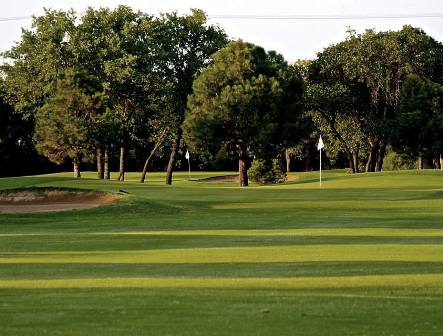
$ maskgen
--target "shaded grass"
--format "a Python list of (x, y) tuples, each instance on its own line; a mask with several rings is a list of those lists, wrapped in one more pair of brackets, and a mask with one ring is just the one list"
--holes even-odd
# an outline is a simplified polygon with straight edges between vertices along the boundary
[(58, 264), (29, 264), (25, 263), (15, 264), (0, 264), (0, 279), (61, 279), (68, 278), (72, 279), (95, 278), (112, 278), (117, 274), (122, 277), (222, 277), (232, 277), (236, 278), (247, 277), (264, 277), (268, 278), (283, 277), (296, 277), (301, 276), (306, 277), (376, 275), (399, 274), (426, 274), (443, 273), (443, 262), (379, 262), (369, 261), (367, 262), (323, 262), (271, 263), (228, 263), (170, 264), (166, 263), (158, 264), (141, 263), (121, 264), (116, 263)]

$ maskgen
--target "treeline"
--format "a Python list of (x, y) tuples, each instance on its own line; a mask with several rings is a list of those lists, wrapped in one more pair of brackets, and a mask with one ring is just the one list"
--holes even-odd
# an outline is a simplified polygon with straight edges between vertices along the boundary
[[(443, 141), (440, 136), (443, 130), (443, 46), (420, 29), (406, 26), (400, 31), (377, 32), (369, 30), (360, 35), (350, 30), (344, 41), (326, 48), (314, 59), (288, 64), (281, 55), (244, 41), (229, 41), (221, 27), (208, 24), (204, 11), (195, 10), (184, 16), (172, 13), (153, 16), (121, 6), (113, 10), (89, 8), (83, 16), (72, 12), (46, 10), (44, 16), (34, 17), (32, 29), (23, 31), (21, 40), (2, 56), (7, 60), (1, 67), (0, 96), (0, 153), (5, 166), (35, 164), (40, 167), (49, 167), (35, 151), (57, 164), (72, 163), (75, 176), (80, 177), (82, 165), (95, 163), (99, 179), (109, 179), (113, 162), (118, 158), (118, 179), (124, 182), (126, 167), (142, 172), (140, 181), (144, 182), (148, 171), (156, 164), (167, 169), (166, 184), (172, 184), (172, 175), (183, 147), (189, 148), (201, 167), (231, 168), (229, 160), (237, 159), (241, 185), (248, 185), (248, 172), (258, 181), (276, 181), (293, 166), (292, 160), (303, 161), (306, 170), (316, 166), (317, 153), (315, 144), (320, 134), (324, 137), (328, 166), (340, 166), (346, 163), (352, 173), (381, 171), (388, 149), (397, 154), (400, 161), (411, 162), (419, 158), (419, 166), (442, 168)], [(18, 152), (27, 155), (25, 160), (10, 159)], [(4, 169), (0, 174), (24, 171), (19, 169)]]
[(167, 171), (167, 183), (171, 184), (173, 171), (182, 139), (181, 127), (187, 104), (187, 96), (191, 93), (194, 76), (208, 64), (213, 53), (226, 45), (228, 41), (225, 33), (219, 27), (207, 25), (205, 13), (193, 9), (190, 15), (180, 16), (175, 13), (166, 14), (156, 17), (121, 6), (114, 10), (89, 8), (80, 18), (75, 12), (46, 10), (44, 16), (36, 17), (30, 30), (23, 30), (21, 41), (3, 55), (8, 61), (2, 66), (4, 98), (23, 119), (29, 120), (35, 125), (33, 137), (37, 151), (54, 162), (61, 163), (68, 159), (73, 162), (75, 176), (79, 177), (81, 163), (96, 159), (99, 178), (110, 178), (109, 159), (116, 150), (119, 154), (119, 180), (124, 181), (128, 151), (134, 148), (149, 148), (144, 171), (148, 171), (152, 159), (167, 144), (169, 160)]

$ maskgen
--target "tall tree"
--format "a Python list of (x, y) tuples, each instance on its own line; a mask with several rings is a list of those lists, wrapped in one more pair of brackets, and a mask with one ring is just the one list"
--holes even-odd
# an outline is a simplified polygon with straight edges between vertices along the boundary
[[(409, 156), (422, 158), (424, 152), (428, 153), (434, 158), (441, 160), (443, 152), (443, 140), (441, 136), (443, 132), (443, 86), (427, 79), (414, 75), (410, 75), (406, 79), (402, 87), (400, 97), (400, 109), (392, 123), (392, 127), (391, 140), (395, 149), (409, 155)], [(421, 168), (422, 160), (420, 162), (419, 168)]]
[(328, 151), (331, 155), (335, 150), (335, 155), (342, 149), (346, 155), (351, 172), (355, 173), (359, 171), (359, 152), (364, 139), (358, 113), (355, 98), (350, 89), (342, 84), (337, 83), (328, 85), (322, 84), (308, 84), (307, 95), (307, 105), (310, 110), (309, 114), (320, 132), (325, 136)]
[(211, 151), (215, 152), (224, 146), (237, 154), (239, 165), (240, 186), (248, 186), (247, 170), (251, 154), (262, 157), (274, 149), (288, 146), (297, 143), (300, 139), (302, 126), (301, 113), (303, 90), (303, 83), (297, 71), (293, 68), (289, 67), (282, 57), (274, 52), (267, 53), (260, 47), (241, 41), (234, 41), (213, 55), (214, 61), (196, 78), (188, 104), (189, 109), (183, 126), (187, 143), (192, 145), (195, 150)]
[[(408, 74), (415, 73), (432, 79), (441, 78), (443, 66), (443, 49), (441, 43), (436, 41), (419, 29), (409, 26), (405, 26), (399, 31), (377, 32), (370, 30), (358, 35), (351, 30), (345, 41), (329, 47), (319, 54), (317, 59), (312, 64), (310, 77), (311, 81), (317, 84), (326, 86), (327, 90), (332, 89), (331, 85), (341, 85), (347, 88), (350, 97), (358, 99), (351, 99), (344, 112), (349, 118), (349, 111), (354, 111), (351, 120), (354, 126), (359, 125), (359, 131), (363, 134), (369, 147), (366, 167), (366, 171), (380, 171), (388, 143), (391, 123), (399, 109), (400, 101), (400, 89), (405, 78)], [(350, 154), (344, 146), (346, 153)]]
[(399, 111), (400, 101), (400, 93), (402, 84), (408, 74), (415, 74), (439, 81), (441, 81), (443, 74), (443, 46), (420, 29), (405, 25), (400, 31), (376, 32), (371, 29), (360, 35), (351, 34), (347, 41), (351, 47), (344, 56), (344, 63), (343, 70), (348, 78), (364, 84), (370, 96), (371, 108), (370, 112), (366, 117), (366, 125), (370, 126), (369, 141), (371, 147), (367, 164), (367, 171), (381, 171), (389, 137), (391, 121)]
[(182, 131), (181, 126), (183, 122), (187, 105), (188, 95), (192, 94), (192, 84), (196, 75), (206, 66), (210, 63), (211, 55), (227, 43), (227, 36), (218, 26), (208, 25), (205, 13), (200, 10), (193, 9), (190, 15), (179, 16), (177, 13), (165, 14), (155, 20), (153, 35), (156, 46), (155, 50), (156, 62), (163, 78), (169, 80), (164, 93), (168, 100), (167, 105), (172, 114), (169, 118), (171, 124), (168, 131), (172, 133), (171, 149), (167, 171), (166, 184), (171, 184), (173, 172), (182, 137)]
[(32, 137), (35, 120), (35, 112), (42, 107), (55, 90), (57, 77), (64, 72), (67, 67), (71, 66), (70, 48), (68, 43), (70, 34), (74, 28), (75, 16), (74, 12), (55, 11), (45, 9), (44, 16), (34, 17), (31, 29), (23, 29), (20, 41), (1, 55), (8, 61), (1, 65), (1, 71), (4, 78), (4, 98), (14, 109), (16, 116), (16, 120), (23, 120), (28, 130), (27, 141), (21, 141), (21, 146), (27, 154), (34, 152)]
[(90, 76), (68, 69), (63, 76), (58, 80), (55, 95), (49, 99), (43, 107), (39, 109), (36, 115), (36, 125), (34, 137), (36, 144), (37, 150), (55, 163), (62, 163), (66, 158), (70, 158), (73, 163), (74, 177), (80, 177), (80, 164), (84, 156), (91, 152), (94, 146), (91, 142), (92, 134), (95, 130), (96, 120), (100, 118), (100, 114), (104, 109), (104, 94), (99, 82)]
[(120, 156), (119, 172), (118, 179), (123, 182), (125, 171), (125, 158), (128, 148), (142, 137), (146, 137), (146, 127), (151, 114), (150, 101), (161, 85), (162, 79), (153, 72), (153, 55), (151, 26), (152, 20), (151, 16), (139, 12), (135, 12), (127, 6), (119, 6), (115, 9), (88, 9), (77, 28), (72, 41), (77, 62), (105, 83), (111, 104), (111, 111), (108, 115), (108, 125), (113, 132), (105, 132), (100, 147), (107, 153), (112, 142), (119, 148)]

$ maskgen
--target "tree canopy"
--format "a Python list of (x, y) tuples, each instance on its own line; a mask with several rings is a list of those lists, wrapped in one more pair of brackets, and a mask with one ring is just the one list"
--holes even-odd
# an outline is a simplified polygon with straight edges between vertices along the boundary
[(300, 139), (303, 121), (301, 117), (303, 89), (303, 82), (295, 69), (287, 65), (282, 56), (273, 52), (266, 52), (260, 47), (241, 41), (234, 41), (213, 55), (214, 60), (196, 79), (193, 86), (193, 93), (190, 97), (188, 105), (189, 109), (184, 122), (184, 129), (186, 136), (186, 143), (196, 151), (214, 151), (223, 146), (238, 154), (239, 164), (240, 186), (248, 186), (247, 166), (250, 155), (263, 156), (280, 145), (296, 142)]

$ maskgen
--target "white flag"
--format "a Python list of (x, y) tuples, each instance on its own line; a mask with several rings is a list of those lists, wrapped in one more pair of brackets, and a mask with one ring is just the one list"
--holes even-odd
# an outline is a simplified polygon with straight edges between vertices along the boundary
[(325, 147), (324, 146), (324, 144), (321, 136), (321, 134), (318, 142), (317, 149), (320, 150)]
[(185, 157), (188, 161), (190, 159), (190, 155), (188, 150), (187, 149), (185, 156)]

